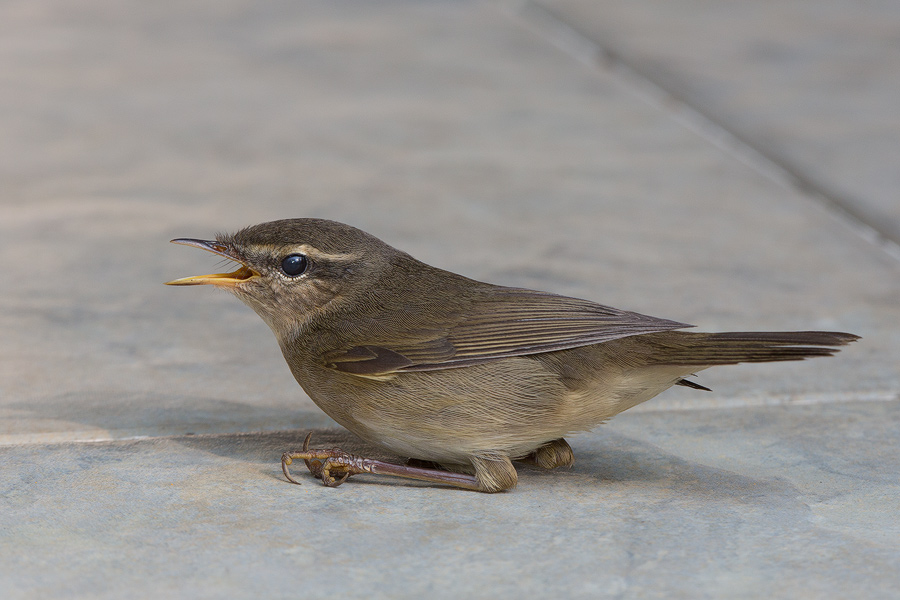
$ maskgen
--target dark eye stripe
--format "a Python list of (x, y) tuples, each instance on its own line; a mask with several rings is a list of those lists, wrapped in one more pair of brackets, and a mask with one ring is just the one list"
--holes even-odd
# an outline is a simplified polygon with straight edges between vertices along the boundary
[(288, 276), (295, 277), (300, 275), (305, 272), (308, 266), (308, 258), (302, 254), (292, 254), (283, 259), (281, 266), (282, 271)]

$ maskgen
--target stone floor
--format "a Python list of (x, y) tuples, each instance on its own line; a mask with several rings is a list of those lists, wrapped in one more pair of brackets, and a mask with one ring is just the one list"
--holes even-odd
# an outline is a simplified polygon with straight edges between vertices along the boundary
[[(0, 4), (0, 420), (0, 596), (7, 598), (235, 597), (378, 598), (893, 598), (900, 587), (900, 201), (900, 53), (900, 8), (894, 3), (794, 0), (782, 3), (588, 0), (410, 2), (394, 1), (63, 2), (56, 0)], [(165, 288), (164, 280), (216, 269), (213, 257), (166, 243), (173, 237), (206, 237), (268, 219), (316, 215), (354, 224), (432, 264), (479, 279), (558, 292), (718, 330), (838, 329), (864, 336), (835, 357), (799, 363), (729, 367), (704, 372), (698, 380), (715, 391), (672, 390), (571, 441), (579, 461), (570, 471), (546, 472), (523, 466), (516, 490), (492, 496), (361, 476), (333, 490), (302, 474), (302, 487), (285, 483), (277, 460), (311, 429), (322, 444), (370, 451), (320, 412), (294, 382), (267, 327), (243, 304), (214, 290)]]

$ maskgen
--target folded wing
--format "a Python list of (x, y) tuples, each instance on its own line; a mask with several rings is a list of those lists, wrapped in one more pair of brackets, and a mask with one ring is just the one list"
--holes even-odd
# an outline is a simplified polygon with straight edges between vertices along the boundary
[(330, 366), (338, 370), (362, 376), (376, 376), (405, 371), (426, 371), (470, 366), (504, 358), (568, 349), (641, 334), (685, 328), (691, 325), (621, 310), (587, 301), (538, 291), (492, 286), (489, 293), (482, 294), (460, 313), (452, 315), (427, 330), (409, 331), (402, 342), (359, 346), (329, 354), (326, 359)]

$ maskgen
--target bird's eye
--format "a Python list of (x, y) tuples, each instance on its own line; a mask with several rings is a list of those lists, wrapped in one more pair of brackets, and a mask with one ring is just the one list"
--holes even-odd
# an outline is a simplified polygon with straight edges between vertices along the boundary
[(288, 276), (295, 277), (300, 275), (305, 272), (308, 266), (308, 260), (306, 256), (302, 254), (292, 254), (283, 259), (281, 266), (283, 272)]

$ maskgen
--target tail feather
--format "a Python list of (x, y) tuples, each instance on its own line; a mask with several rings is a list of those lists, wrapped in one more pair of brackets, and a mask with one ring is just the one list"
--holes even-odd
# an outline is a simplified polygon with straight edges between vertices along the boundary
[(796, 332), (738, 332), (716, 333), (668, 332), (660, 334), (650, 334), (657, 336), (657, 350), (654, 354), (653, 364), (710, 366), (754, 362), (790, 361), (822, 356), (830, 356), (839, 351), (839, 347), (857, 340), (859, 336), (847, 333), (816, 331), (800, 331)]
[(679, 385), (690, 388), (705, 391), (712, 391), (711, 388), (702, 385), (690, 380), (682, 378), (677, 381), (675, 385)]

